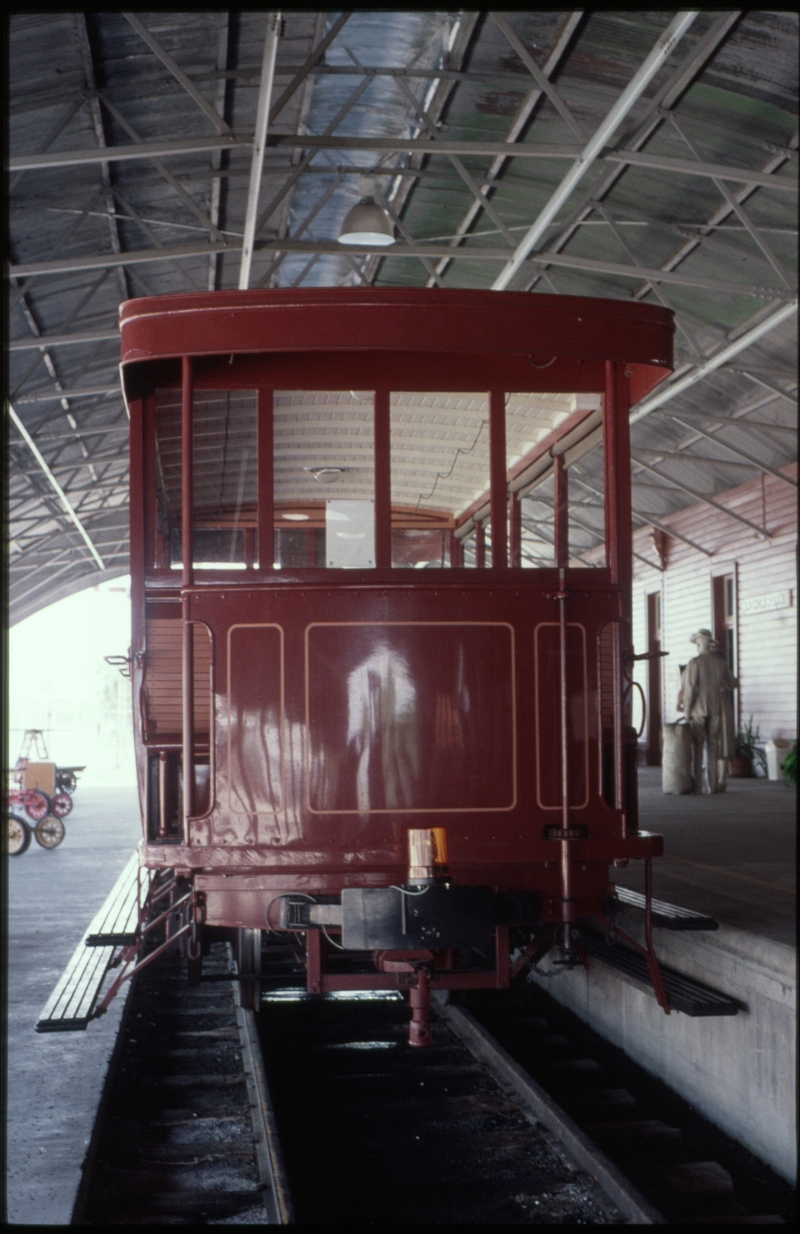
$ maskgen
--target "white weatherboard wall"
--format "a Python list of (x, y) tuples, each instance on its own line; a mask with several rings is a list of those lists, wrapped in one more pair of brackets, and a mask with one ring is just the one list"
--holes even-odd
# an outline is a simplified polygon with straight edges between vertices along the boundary
[[(673, 1011), (666, 1016), (653, 997), (622, 979), (616, 972), (598, 962), (546, 979), (533, 975), (532, 979), (589, 1025), (690, 1102), (698, 1110), (794, 1185), (796, 1181), (796, 949), (723, 925), (717, 931), (700, 933), (655, 931), (655, 953), (663, 963), (735, 999), (741, 1006), (736, 1016), (692, 1017)], [(625, 928), (643, 944), (643, 928), (626, 919)], [(548, 970), (550, 956), (540, 966)]]
[[(774, 737), (797, 737), (797, 566), (797, 488), (773, 476), (765, 476), (716, 496), (714, 500), (769, 531), (769, 540), (758, 539), (749, 528), (708, 505), (693, 505), (661, 521), (714, 553), (709, 557), (673, 536), (667, 539), (666, 570), (656, 569), (659, 559), (647, 527), (634, 534), (634, 551), (653, 563), (653, 568), (634, 557), (633, 632), (635, 651), (646, 651), (646, 596), (656, 591), (662, 592), (662, 649), (670, 653), (662, 662), (663, 721), (678, 720), (679, 664), (685, 664), (697, 651), (688, 638), (700, 627), (713, 629), (712, 576), (735, 574), (740, 723), (746, 724), (752, 714), (754, 725), (759, 727), (762, 743)], [(636, 679), (647, 690), (647, 662), (636, 664)], [(777, 593), (788, 593), (789, 605), (773, 608)], [(782, 469), (787, 476), (797, 477), (797, 463)]]

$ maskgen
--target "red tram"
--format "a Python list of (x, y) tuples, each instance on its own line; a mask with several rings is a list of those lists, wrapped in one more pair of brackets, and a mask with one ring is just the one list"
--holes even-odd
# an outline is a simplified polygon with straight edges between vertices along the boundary
[[(512, 963), (559, 946), (564, 964), (576, 963), (575, 922), (605, 914), (610, 864), (660, 855), (662, 838), (638, 831), (631, 711), (629, 407), (671, 370), (673, 314), (646, 304), (481, 291), (345, 289), (211, 293), (129, 301), (121, 310), (122, 370), (131, 428), (132, 689), (144, 837), (139, 860), (177, 888), (194, 980), (205, 934), (219, 927), (237, 932), (240, 971), (257, 991), (262, 938), (284, 932), (303, 960), (309, 992), (405, 988), (412, 996), (411, 1042), (425, 1045), (430, 990), (508, 986)], [(602, 443), (602, 554), (584, 562), (569, 556), (569, 466)], [(541, 533), (538, 563), (523, 565), (523, 502), (543, 492), (553, 508), (552, 534)]]

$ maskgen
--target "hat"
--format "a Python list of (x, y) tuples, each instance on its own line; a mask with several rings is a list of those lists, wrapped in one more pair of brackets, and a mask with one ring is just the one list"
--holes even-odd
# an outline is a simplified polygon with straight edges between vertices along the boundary
[(713, 636), (710, 630), (705, 628), (701, 628), (689, 638), (690, 643), (697, 644), (699, 636), (704, 636), (713, 642)]

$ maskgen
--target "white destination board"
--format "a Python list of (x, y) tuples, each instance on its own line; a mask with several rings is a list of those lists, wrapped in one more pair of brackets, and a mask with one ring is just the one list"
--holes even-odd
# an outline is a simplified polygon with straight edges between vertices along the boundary
[(791, 606), (792, 592), (787, 589), (760, 596), (744, 599), (742, 603), (742, 613), (747, 614), (758, 613), (786, 608)]

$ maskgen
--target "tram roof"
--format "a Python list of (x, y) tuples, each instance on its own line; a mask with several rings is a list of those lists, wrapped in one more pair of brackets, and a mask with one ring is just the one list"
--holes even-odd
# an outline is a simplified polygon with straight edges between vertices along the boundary
[[(269, 122), (247, 287), (298, 291), (351, 287), (485, 291), (499, 285), (538, 304), (577, 296), (654, 306), (676, 313), (674, 392), (657, 406), (633, 409), (634, 469), (655, 464), (667, 479), (636, 491), (636, 512), (662, 521), (695, 500), (679, 483), (709, 497), (795, 459), (798, 18), (794, 12), (700, 11), (647, 79), (643, 69), (677, 15), (671, 12), (289, 12), (283, 16), (271, 86), (263, 72), (268, 14), (14, 12), (9, 27), (10, 428), (9, 580), (12, 623), (76, 589), (128, 571), (127, 419), (119, 382), (119, 306), (136, 298), (233, 294), (241, 282), (258, 116)], [(393, 246), (343, 249), (338, 240), (343, 218), (370, 185), (396, 225)], [(593, 455), (579, 464), (591, 481)]]

